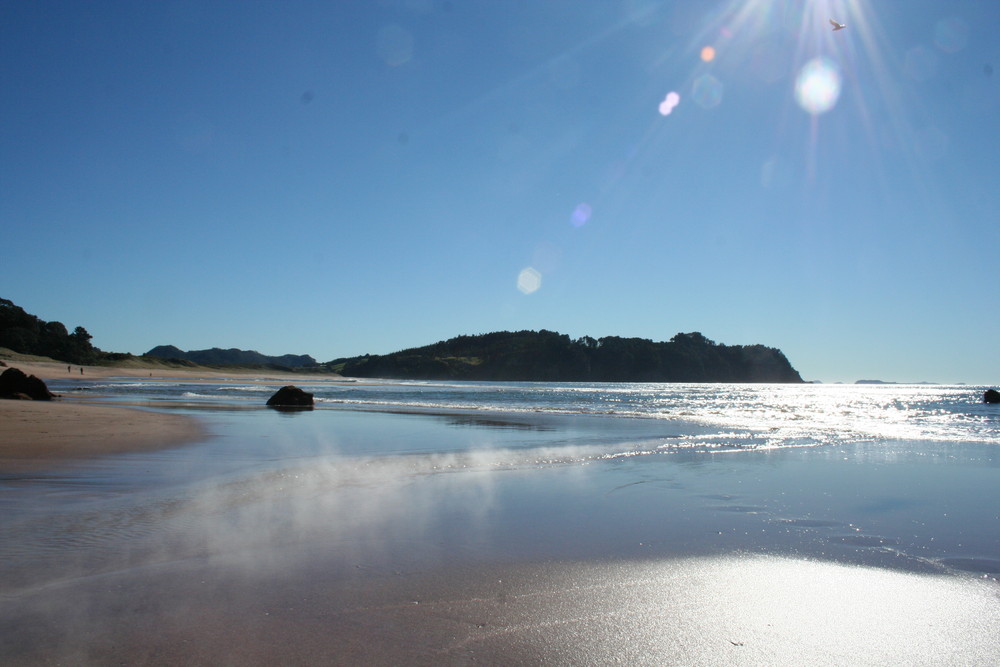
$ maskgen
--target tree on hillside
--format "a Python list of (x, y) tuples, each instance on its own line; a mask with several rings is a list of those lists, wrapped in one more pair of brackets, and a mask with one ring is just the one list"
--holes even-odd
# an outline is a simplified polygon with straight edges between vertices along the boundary
[(101, 357), (102, 352), (91, 345), (92, 336), (82, 327), (77, 327), (71, 335), (63, 323), (56, 321), (47, 322), (26, 312), (9, 300), (0, 298), (0, 345), (19, 353), (45, 356), (67, 362), (81, 364), (92, 363)]

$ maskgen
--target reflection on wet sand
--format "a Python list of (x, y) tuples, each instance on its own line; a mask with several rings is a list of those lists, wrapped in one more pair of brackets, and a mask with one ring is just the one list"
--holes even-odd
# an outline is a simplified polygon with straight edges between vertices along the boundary
[(246, 570), (241, 560), (190, 559), (56, 583), (5, 598), (0, 610), (0, 649), (9, 664), (66, 663), (363, 664), (767, 664), (774, 665), (913, 664), (990, 664), (1000, 652), (1000, 607), (995, 584), (979, 580), (915, 574), (778, 557), (740, 556), (594, 563), (471, 564), (410, 574), (364, 569), (331, 573), (320, 559), (289, 567), (279, 559)]
[(654, 420), (598, 420), (545, 416), (533, 429), (499, 428), (474, 416), (455, 429), (454, 416), (321, 411), (293, 420), (266, 410), (205, 412), (215, 437), (197, 445), (93, 461), (39, 475), (8, 477), (0, 486), (0, 657), (5, 664), (212, 663), (373, 663), (377, 664), (554, 663), (739, 664), (984, 663), (999, 653), (1000, 594), (995, 573), (995, 505), (967, 501), (996, 493), (994, 470), (958, 458), (925, 457), (888, 466), (801, 450), (727, 453), (657, 449), (648, 443), (678, 440)]

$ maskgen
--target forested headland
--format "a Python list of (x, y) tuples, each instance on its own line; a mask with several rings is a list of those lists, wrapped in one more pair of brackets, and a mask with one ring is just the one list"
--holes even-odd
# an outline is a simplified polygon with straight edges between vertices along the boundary
[(71, 334), (65, 325), (58, 321), (46, 321), (28, 313), (9, 300), (0, 298), (0, 346), (22, 354), (42, 356), (74, 364), (92, 364), (107, 358), (108, 354), (93, 346), (90, 341), (92, 337), (83, 326), (77, 326)]
[(710, 340), (698, 332), (677, 334), (669, 342), (655, 342), (649, 339), (610, 337), (595, 339), (588, 336), (573, 340), (567, 335), (541, 329), (537, 331), (499, 332), (470, 336), (462, 336), (430, 345), (385, 355), (372, 355), (330, 362), (331, 366), (344, 376), (369, 378), (528, 381), (621, 382), (766, 382), (799, 383), (804, 381), (780, 350), (762, 345), (723, 345)]
[(139, 358), (127, 353), (104, 352), (91, 344), (92, 336), (80, 325), (71, 332), (59, 321), (48, 322), (28, 313), (7, 299), (0, 299), (0, 346), (22, 354), (36, 355), (74, 364), (120, 364), (137, 363), (278, 368), (301, 373), (336, 372), (348, 377), (397, 379), (580, 382), (763, 382), (802, 383), (802, 378), (779, 349), (758, 345), (726, 345), (713, 342), (698, 332), (677, 334), (667, 342), (610, 336), (597, 339), (586, 336), (576, 339), (553, 331), (506, 331), (459, 337), (390, 354), (343, 358), (319, 365), (308, 354), (268, 357), (252, 351), (214, 349), (186, 353), (170, 345), (156, 348)]

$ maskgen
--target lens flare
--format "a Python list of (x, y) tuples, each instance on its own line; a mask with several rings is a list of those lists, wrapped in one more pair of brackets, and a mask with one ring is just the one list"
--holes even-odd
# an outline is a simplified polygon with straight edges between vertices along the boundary
[(795, 87), (795, 94), (798, 104), (806, 111), (815, 115), (825, 113), (835, 106), (839, 98), (841, 90), (841, 78), (839, 69), (834, 62), (823, 57), (810, 60), (801, 70), (796, 80)]
[(941, 50), (948, 53), (955, 53), (965, 48), (968, 40), (969, 29), (967, 24), (959, 18), (949, 18), (941, 21), (936, 24), (934, 28), (934, 43)]
[(518, 276), (517, 285), (518, 290), (525, 294), (532, 294), (540, 288), (542, 279), (541, 273), (532, 267), (525, 267)]
[(589, 219), (592, 213), (592, 207), (588, 204), (584, 202), (579, 204), (574, 210), (571, 216), (571, 224), (576, 227), (582, 227)]
[(708, 73), (699, 77), (693, 82), (692, 91), (692, 99), (700, 106), (705, 109), (710, 109), (716, 107), (721, 103), (723, 95), (723, 84), (713, 76)]
[(376, 52), (380, 59), (392, 67), (399, 67), (413, 58), (414, 39), (411, 33), (397, 24), (391, 24), (383, 27), (378, 31), (376, 42)]
[(700, 57), (702, 61), (706, 62), (710, 62), (714, 60), (716, 53), (715, 49), (712, 46), (708, 45), (703, 47), (700, 53)]
[(659, 113), (664, 116), (670, 115), (674, 108), (679, 104), (680, 98), (678, 93), (671, 91), (666, 96), (659, 106)]

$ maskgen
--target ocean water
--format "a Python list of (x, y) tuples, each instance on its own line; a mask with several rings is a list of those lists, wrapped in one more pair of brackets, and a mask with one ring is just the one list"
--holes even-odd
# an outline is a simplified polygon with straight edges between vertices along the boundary
[[(394, 543), (401, 534), (415, 542), (454, 543), (454, 534), (487, 536), (456, 551), (495, 553), (498, 540), (508, 557), (597, 556), (723, 552), (744, 549), (794, 553), (921, 568), (949, 563), (992, 576), (1000, 572), (1000, 406), (981, 403), (983, 387), (927, 385), (734, 385), (409, 382), (328, 382), (300, 385), (315, 394), (316, 410), (285, 412), (263, 407), (278, 385), (247, 380), (237, 383), (126, 380), (53, 382), (53, 389), (71, 399), (183, 412), (205, 422), (212, 436), (199, 444), (78, 463), (37, 477), (0, 476), (0, 510), (32, 507), (25, 516), (104, 510), (102, 503), (121, 504), (138, 532), (150, 531), (162, 505), (201, 512), (218, 501), (238, 514), (259, 511), (254, 530), (277, 541), (288, 525), (271, 517), (273, 506), (287, 503), (301, 534), (322, 540), (344, 528), (316, 508), (353, 502), (374, 511), (367, 526), (382, 526), (379, 539), (365, 538), (370, 546)], [(198, 530), (211, 532), (219, 528), (203, 521)], [(662, 524), (649, 522), (652, 515), (670, 517)], [(540, 539), (522, 539), (533, 530)], [(599, 532), (587, 527), (600, 519)]]
[[(66, 400), (116, 404), (193, 416), (207, 425), (205, 440), (173, 448), (61, 464), (36, 473), (0, 473), (0, 634), (19, 639), (0, 640), (0, 657), (72, 663), (93, 637), (105, 637), (105, 656), (127, 659), (157, 639), (141, 633), (171, 619), (242, 614), (234, 627), (256, 622), (255, 609), (282, 615), (287, 627), (307, 627), (315, 620), (405, 609), (413, 581), (443, 581), (488, 618), (493, 600), (468, 591), (496, 589), (496, 569), (543, 567), (545, 580), (519, 579), (524, 602), (557, 579), (556, 591), (587, 591), (594, 582), (568, 580), (566, 573), (604, 571), (615, 586), (639, 587), (631, 572), (653, 569), (669, 578), (682, 575), (671, 563), (726, 563), (723, 576), (746, 577), (764, 561), (783, 571), (810, 571), (815, 563), (890, 571), (978, 586), (974, 600), (1000, 612), (1000, 406), (981, 403), (984, 387), (924, 385), (713, 385), (412, 382), (323, 382), (299, 385), (316, 394), (315, 410), (283, 412), (263, 406), (278, 384), (241, 379), (238, 383), (76, 379), (49, 383)], [(834, 587), (852, 579), (847, 570), (818, 568)], [(385, 594), (397, 601), (391, 605), (359, 606), (358, 599)], [(129, 606), (116, 597), (115, 590), (141, 591), (141, 601)], [(838, 619), (854, 617), (849, 596)], [(753, 606), (764, 615), (778, 600)], [(765, 589), (782, 585), (780, 573)]]
[[(316, 409), (469, 413), (502, 413), (510, 415), (572, 415), (651, 419), (710, 427), (712, 434), (705, 446), (751, 449), (833, 445), (896, 440), (997, 444), (1000, 440), (1000, 409), (981, 402), (986, 387), (959, 385), (832, 385), (597, 383), (533, 383), (346, 381), (298, 385), (315, 395)], [(195, 407), (260, 407), (280, 385), (259, 383), (163, 382), (129, 380), (88, 382), (52, 382), (54, 390), (70, 397), (143, 402), (150, 406), (165, 403)]]

